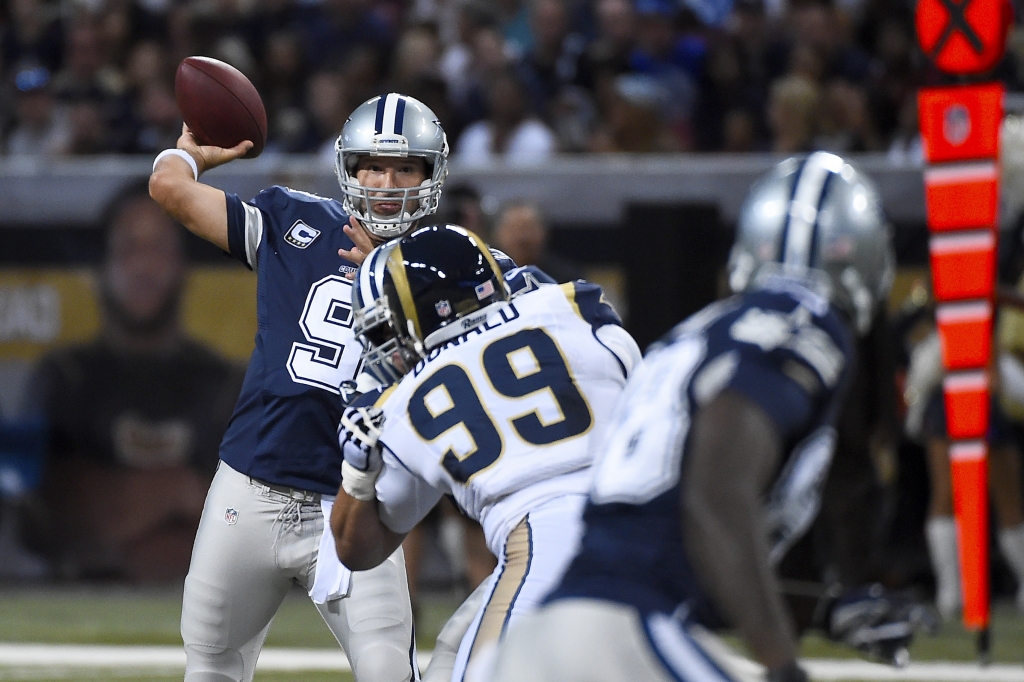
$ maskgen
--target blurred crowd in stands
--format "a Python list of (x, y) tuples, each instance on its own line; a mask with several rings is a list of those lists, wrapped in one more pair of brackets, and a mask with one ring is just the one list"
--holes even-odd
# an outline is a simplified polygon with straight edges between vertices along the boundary
[[(825, 149), (837, 152), (889, 151), (898, 162), (917, 160), (915, 88), (942, 78), (928, 64), (914, 41), (912, 0), (10, 0), (0, 6), (0, 126), (3, 154), (53, 155), (113, 153), (151, 154), (173, 145), (181, 129), (173, 85), (176, 64), (187, 55), (206, 55), (232, 63), (255, 82), (268, 109), (270, 151), (332, 155), (332, 143), (351, 109), (373, 95), (395, 90), (417, 97), (435, 110), (448, 133), (455, 157), (470, 163), (500, 156), (512, 162), (534, 162), (556, 152), (799, 151)], [(1013, 90), (1024, 82), (1024, 33), (1015, 27), (1006, 59), (995, 74)]]

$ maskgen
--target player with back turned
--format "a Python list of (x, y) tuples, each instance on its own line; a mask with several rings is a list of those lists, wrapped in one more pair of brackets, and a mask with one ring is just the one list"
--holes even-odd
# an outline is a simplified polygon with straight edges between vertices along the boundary
[(751, 680), (750, 673), (733, 664), (707, 627), (732, 624), (771, 682), (803, 682), (808, 678), (796, 660), (796, 643), (772, 565), (813, 521), (835, 442), (835, 421), (853, 365), (853, 334), (866, 332), (879, 301), (885, 296), (892, 276), (892, 256), (877, 193), (866, 179), (838, 156), (819, 152), (803, 160), (787, 159), (754, 187), (741, 215), (730, 263), (730, 283), (737, 295), (707, 307), (673, 329), (649, 351), (619, 403), (594, 466), (595, 474), (584, 516), (585, 532), (576, 557), (540, 612), (511, 631), (496, 662), (494, 680), (549, 682)]
[(184, 589), (181, 630), (187, 656), (186, 682), (251, 681), (257, 658), (275, 612), (294, 583), (304, 587), (350, 659), (355, 678), (361, 682), (403, 682), (417, 678), (412, 617), (403, 557), (400, 547), (373, 571), (352, 573), (337, 561), (330, 532), (324, 533), (334, 495), (340, 484), (342, 458), (335, 431), (341, 414), (340, 386), (356, 374), (361, 350), (352, 333), (350, 275), (373, 246), (411, 230), (422, 217), (434, 213), (447, 172), (448, 144), (434, 113), (416, 99), (393, 93), (366, 101), (351, 114), (337, 141), (337, 173), (343, 196), (341, 201), (274, 186), (248, 202), (197, 181), (201, 172), (242, 157), (252, 145), (248, 140), (231, 149), (199, 145), (186, 127), (177, 148), (158, 155), (150, 181), (150, 194), (173, 218), (257, 271), (257, 341), (235, 411), (220, 448), (221, 462), (208, 495)]

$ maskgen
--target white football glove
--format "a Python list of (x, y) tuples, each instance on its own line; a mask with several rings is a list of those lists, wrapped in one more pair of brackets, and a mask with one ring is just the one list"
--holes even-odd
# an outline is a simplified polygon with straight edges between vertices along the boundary
[(339, 440), (344, 460), (342, 466), (342, 486), (349, 495), (358, 500), (367, 501), (375, 499), (375, 484), (383, 465), (381, 446), (378, 442), (384, 420), (383, 412), (377, 407), (350, 407), (345, 410), (340, 421)]
[(383, 412), (378, 407), (349, 407), (344, 411), (340, 421), (339, 440), (345, 461), (360, 471), (367, 471), (373, 468), (379, 469), (381, 464), (379, 439), (384, 420)]

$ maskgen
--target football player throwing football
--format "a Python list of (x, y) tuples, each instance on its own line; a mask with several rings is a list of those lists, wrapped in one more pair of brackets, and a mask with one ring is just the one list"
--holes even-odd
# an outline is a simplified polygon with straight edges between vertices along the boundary
[(175, 219), (257, 272), (257, 338), (241, 394), (220, 450), (220, 465), (207, 497), (184, 590), (181, 627), (187, 657), (186, 682), (249, 681), (272, 618), (293, 583), (302, 586), (349, 657), (356, 680), (404, 682), (418, 678), (409, 595), (402, 551), (397, 547), (372, 570), (353, 573), (338, 562), (331, 534), (324, 531), (341, 475), (342, 456), (335, 431), (341, 414), (340, 385), (355, 378), (361, 349), (352, 332), (351, 274), (374, 245), (411, 230), (422, 217), (434, 213), (447, 172), (448, 143), (435, 114), (415, 98), (392, 93), (371, 99), (354, 110), (337, 139), (337, 173), (342, 192), (341, 201), (274, 186), (247, 202), (197, 180), (202, 172), (243, 156), (251, 142), (229, 149), (199, 145), (186, 127), (176, 148), (158, 155), (150, 181), (150, 194)]

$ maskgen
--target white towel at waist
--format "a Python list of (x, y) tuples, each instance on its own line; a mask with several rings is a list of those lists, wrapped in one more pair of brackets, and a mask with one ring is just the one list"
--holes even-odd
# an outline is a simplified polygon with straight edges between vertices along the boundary
[(308, 594), (314, 603), (321, 604), (348, 596), (351, 582), (351, 571), (341, 563), (337, 556), (334, 539), (330, 526), (331, 512), (335, 498), (331, 496), (321, 496), (321, 505), (324, 517), (324, 531), (321, 538), (313, 584)]

